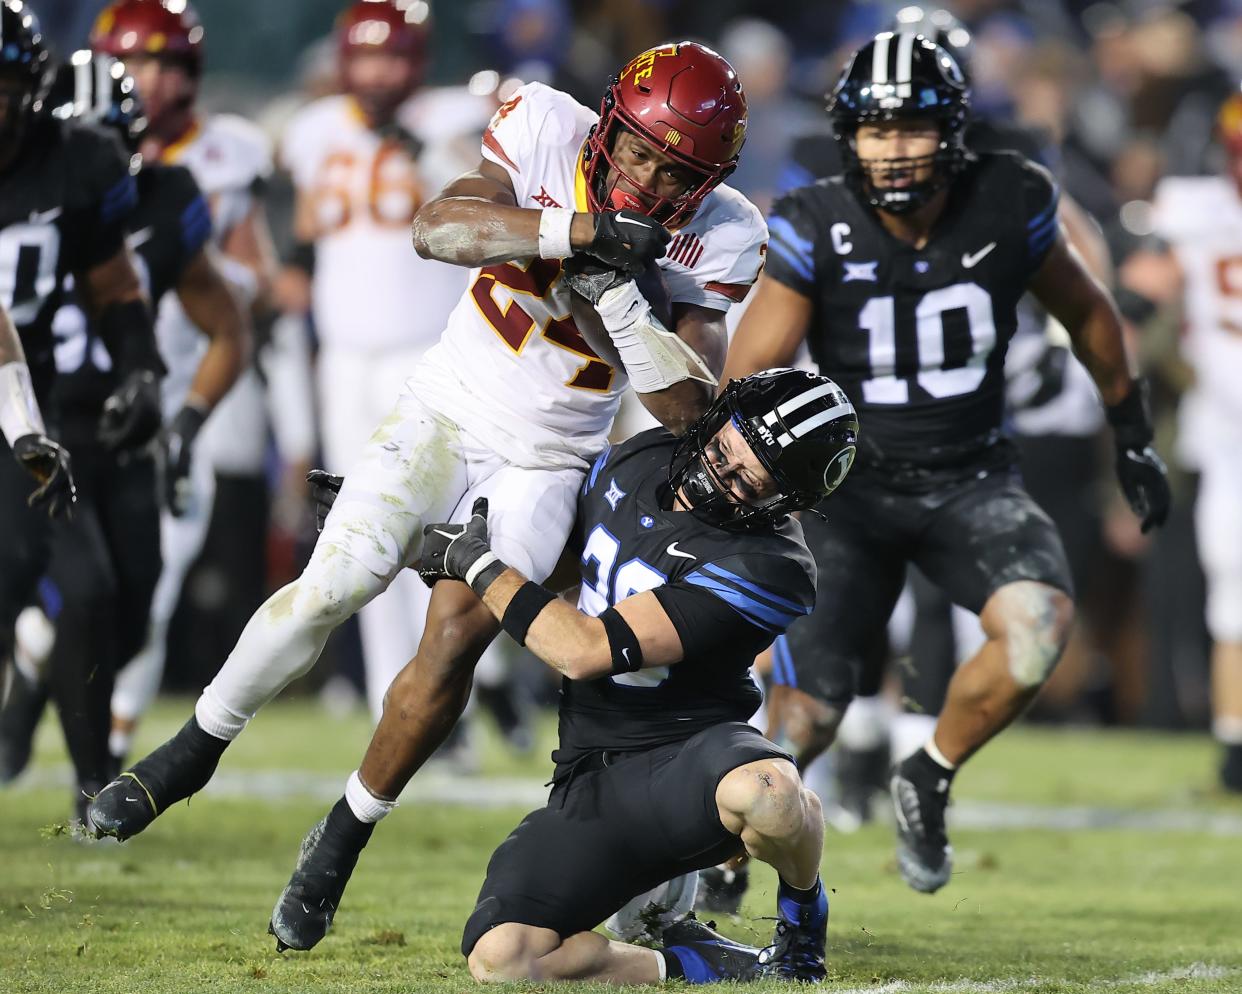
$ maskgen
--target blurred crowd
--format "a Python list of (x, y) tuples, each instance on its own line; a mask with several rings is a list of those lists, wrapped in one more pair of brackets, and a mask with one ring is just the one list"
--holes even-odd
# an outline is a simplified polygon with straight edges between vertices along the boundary
[[(1069, 0), (964, 0), (942, 3), (968, 28), (974, 105), (979, 113), (1025, 126), (1040, 138), (1041, 158), (1099, 227), (1111, 257), (1096, 268), (1111, 281), (1154, 386), (1160, 449), (1174, 474), (1176, 502), (1169, 528), (1142, 536), (1116, 490), (1099, 406), (1063, 348), (1013, 356), (1014, 430), (1023, 444), (1027, 485), (1063, 529), (1079, 592), (1080, 618), (1074, 642), (1032, 715), (1037, 719), (1132, 723), (1173, 728), (1207, 726), (1210, 640), (1204, 623), (1204, 586), (1193, 533), (1197, 474), (1188, 446), (1177, 444), (1179, 398), (1191, 383), (1178, 349), (1181, 304), (1151, 260), (1154, 190), (1163, 176), (1211, 174), (1224, 168), (1212, 136), (1218, 108), (1242, 78), (1242, 2), (1235, 0), (1092, 2)], [(462, 141), (438, 166), (473, 165), (483, 124), (519, 81), (544, 80), (596, 108), (607, 76), (634, 53), (671, 37), (704, 40), (732, 61), (749, 96), (750, 125), (740, 167), (730, 181), (763, 209), (782, 191), (814, 176), (795, 148), (829, 133), (822, 102), (849, 51), (892, 22), (902, 3), (872, 2), (762, 4), (748, 0), (412, 0), (406, 9), (431, 29), (424, 89), (462, 98), (426, 112), (452, 116)], [(315, 535), (302, 476), (309, 465), (322, 463), (330, 429), (322, 423), (326, 377), (309, 369), (315, 439), (252, 412), (229, 429), (261, 441), (265, 457), (253, 467), (229, 466), (229, 445), (219, 448), (217, 505), (201, 552), (186, 581), (170, 627), (167, 687), (200, 688), (231, 649), (243, 624), (266, 594), (296, 574)], [(310, 101), (339, 91), (333, 24), (342, 0), (209, 0), (198, 5), (206, 35), (201, 107), (240, 115), (260, 126), (278, 153), (265, 196), (277, 253), (291, 264), (304, 242), (293, 211), (300, 153), (287, 134), (290, 120)], [(512, 658), (481, 674), (482, 692), (518, 737), (527, 703), (548, 692), (539, 672)], [(293, 264), (274, 283), (282, 311), (302, 313), (306, 349), (288, 349), (290, 363), (325, 363), (341, 343), (327, 342), (312, 317), (315, 289)], [(307, 679), (331, 701), (362, 697), (361, 643), (349, 625), (329, 644), (328, 657)], [(103, 0), (30, 0), (59, 52), (83, 46)], [(465, 283), (464, 273), (446, 304), (442, 286), (410, 299), (421, 321), (439, 321)], [(908, 610), (926, 625), (936, 611), (915, 582)], [(969, 617), (950, 626), (961, 656), (972, 652)], [(356, 288), (359, 321), (367, 321), (368, 285)], [(893, 653), (905, 657), (912, 639), (896, 637)], [(519, 674), (517, 692), (505, 670)]]

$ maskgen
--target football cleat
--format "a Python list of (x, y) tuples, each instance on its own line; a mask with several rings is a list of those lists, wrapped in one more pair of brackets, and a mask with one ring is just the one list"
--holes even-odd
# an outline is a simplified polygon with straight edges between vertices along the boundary
[(86, 810), (87, 817), (98, 837), (109, 836), (124, 841), (141, 832), (167, 808), (201, 790), (211, 778), (227, 743), (205, 733), (192, 717), (176, 735), (108, 784), (92, 799)]
[(708, 868), (699, 872), (698, 893), (695, 903), (696, 910), (722, 914), (738, 915), (749, 881), (749, 865), (744, 863), (734, 868), (727, 864)]
[(896, 855), (899, 870), (906, 883), (914, 890), (925, 893), (934, 893), (949, 881), (952, 870), (952, 850), (947, 839), (945, 820), (950, 780), (942, 777), (931, 783), (923, 783), (908, 774), (909, 758), (894, 768), (890, 780), (890, 790), (895, 811), (898, 834)]
[(305, 951), (312, 949), (328, 932), (360, 854), (372, 834), (375, 825), (358, 822), (342, 798), (329, 814), (314, 826), (303, 840), (292, 876), (280, 896), (273, 911), (268, 930), (276, 939), (278, 953), (290, 949)]
[(822, 983), (826, 977), (826, 946), (828, 919), (828, 906), (826, 893), (821, 888), (819, 900), (814, 904), (800, 904), (785, 897), (778, 898), (778, 914), (773, 943), (760, 952), (758, 976), (816, 984)]
[(695, 984), (748, 980), (758, 976), (760, 950), (731, 940), (715, 931), (710, 923), (704, 923), (691, 914), (666, 928), (662, 934), (663, 950), (675, 957), (682, 966), (686, 983)]

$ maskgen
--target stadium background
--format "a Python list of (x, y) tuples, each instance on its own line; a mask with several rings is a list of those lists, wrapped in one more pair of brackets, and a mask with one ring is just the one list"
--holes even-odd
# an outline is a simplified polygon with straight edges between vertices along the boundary
[[(1242, 75), (1242, 5), (1235, 0), (1107, 3), (971, 0), (946, 5), (973, 30), (974, 99), (977, 110), (1039, 128), (1047, 138), (1048, 159), (1067, 189), (1101, 224), (1111, 247), (1123, 305), (1131, 277), (1125, 262), (1150, 232), (1148, 204), (1160, 176), (1213, 171), (1212, 120), (1218, 103)], [(460, 0), (432, 5), (431, 83), (491, 89), (513, 79), (544, 79), (595, 107), (607, 71), (632, 53), (669, 37), (693, 37), (714, 44), (736, 63), (750, 99), (750, 138), (733, 184), (765, 207), (775, 192), (805, 176), (789, 160), (797, 136), (826, 131), (821, 95), (832, 85), (846, 51), (889, 22), (900, 3), (775, 4), (727, 0), (704, 2), (524, 0)], [(1187, 380), (1176, 349), (1178, 315), (1160, 312), (1136, 323), (1135, 330), (1156, 390), (1161, 450), (1175, 471), (1177, 503), (1171, 525), (1149, 540), (1139, 536), (1117, 495), (1105, 457), (1097, 482), (1085, 488), (1068, 474), (1027, 473), (1041, 498), (1074, 508), (1073, 556), (1087, 565), (1080, 586), (1090, 640), (1078, 639), (1035, 712), (1037, 717), (1199, 728), (1207, 724), (1207, 638), (1202, 619), (1202, 582), (1192, 540), (1193, 473), (1178, 464), (1173, 439), (1177, 397)], [(209, 110), (237, 112), (256, 121), (278, 142), (283, 122), (305, 99), (333, 89), (334, 50), (330, 36), (337, 0), (211, 0), (198, 6), (207, 34), (203, 102)], [(291, 574), (311, 537), (296, 494), (276, 486), (265, 560), (253, 544), (240, 551), (229, 539), (230, 521), (218, 519), (174, 621), (169, 685), (186, 690), (206, 682), (263, 593)], [(33, 0), (52, 41), (61, 53), (82, 45), (103, 0)], [(355, 642), (338, 637), (310, 682), (316, 686), (334, 673), (358, 679)], [(277, 175), (269, 207), (278, 244), (289, 247), (289, 187)]]
[[(887, 825), (829, 841), (824, 873), (834, 889), (833, 977), (853, 991), (1140, 990), (1219, 991), (1242, 989), (1237, 946), (1237, 805), (1213, 795), (1203, 588), (1193, 535), (1194, 473), (1176, 459), (1177, 399), (1189, 382), (1177, 349), (1180, 314), (1127, 307), (1157, 402), (1160, 448), (1175, 476), (1175, 508), (1168, 528), (1143, 538), (1116, 492), (1108, 438), (1098, 434), (1095, 478), (1085, 483), (1057, 470), (1058, 435), (1045, 436), (1052, 470), (1028, 474), (1033, 488), (1075, 515), (1070, 554), (1084, 565), (1082, 632), (1031, 717), (1059, 727), (1016, 729), (982, 754), (963, 778), (954, 813), (962, 874), (934, 905), (909, 894), (896, 877)], [(0, 990), (357, 990), (460, 991), (469, 983), (454, 948), (491, 848), (541, 792), (551, 727), (536, 719), (531, 753), (523, 759), (484, 726), (477, 789), (429, 769), (369, 849), (337, 928), (312, 958), (277, 960), (261, 928), (306, 827), (332, 797), (370, 735), (365, 706), (350, 689), (361, 677), (355, 632), (335, 636), (321, 664), (239, 741), (216, 785), (120, 851), (67, 843), (66, 765), (54, 719), (43, 722), (31, 775), (0, 799), (0, 846), (7, 863), (0, 891)], [(1096, 217), (1109, 241), (1122, 303), (1146, 275), (1129, 261), (1149, 237), (1149, 202), (1159, 177), (1216, 170), (1210, 132), (1216, 107), (1242, 76), (1242, 1), (1129, 3), (973, 0), (944, 3), (973, 30), (976, 105), (1045, 131), (1053, 165), (1068, 191)], [(900, 3), (642, 2), (638, 0), (443, 0), (432, 3), (432, 83), (491, 89), (512, 78), (548, 80), (595, 107), (606, 73), (649, 44), (677, 36), (705, 40), (735, 60), (751, 101), (751, 137), (734, 183), (762, 205), (798, 175), (788, 167), (795, 138), (827, 131), (821, 101), (848, 50), (888, 23)], [(262, 125), (274, 143), (295, 107), (334, 86), (331, 26), (343, 0), (200, 0), (206, 36), (205, 110), (240, 113)], [(229, 514), (218, 515), (174, 621), (166, 689), (194, 692), (206, 682), (265, 593), (293, 576), (313, 539), (313, 518), (272, 451), (265, 542), (257, 545)], [(83, 45), (102, 0), (30, 0), (59, 54)], [(158, 707), (140, 735), (138, 754), (168, 736), (184, 718), (185, 700)], [(738, 935), (751, 940), (769, 928), (771, 885), (759, 880)], [(289, 184), (277, 174), (270, 190), (271, 225), (283, 251), (289, 249)], [(539, 663), (518, 660), (524, 698), (549, 700), (549, 684)], [(1137, 732), (1098, 733), (1104, 723), (1138, 726)], [(1151, 728), (1193, 731), (1169, 737)]]

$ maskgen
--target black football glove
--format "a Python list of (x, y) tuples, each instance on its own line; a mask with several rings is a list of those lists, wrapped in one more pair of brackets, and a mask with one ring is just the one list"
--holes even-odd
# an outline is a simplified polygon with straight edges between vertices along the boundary
[(105, 401), (97, 433), (98, 438), (108, 449), (138, 448), (149, 442), (157, 433), (161, 425), (160, 393), (158, 379), (151, 370), (134, 370)]
[(634, 280), (629, 273), (603, 263), (590, 255), (579, 254), (565, 260), (562, 267), (562, 279), (571, 290), (594, 305), (598, 303), (603, 294), (608, 290)]
[(665, 255), (666, 246), (672, 237), (671, 233), (655, 219), (631, 210), (624, 210), (595, 214), (595, 237), (586, 252), (610, 267), (624, 271), (631, 277), (639, 276), (651, 263)]
[(488, 541), (488, 502), (486, 498), (477, 498), (472, 508), (472, 518), (465, 524), (433, 524), (425, 527), (419, 575), (428, 586), (445, 579), (461, 580), (468, 583), (480, 599), (487, 588), (507, 567), (493, 554)]
[(1131, 509), (1141, 520), (1141, 529), (1145, 533), (1155, 526), (1163, 525), (1169, 512), (1171, 497), (1166, 466), (1151, 445), (1153, 434), (1148, 408), (1145, 384), (1136, 384), (1124, 401), (1106, 409), (1107, 418), (1113, 429), (1116, 452), (1116, 470), (1122, 490)]
[(72, 516), (71, 506), (76, 502), (76, 489), (72, 475), (70, 454), (67, 450), (43, 434), (29, 434), (17, 438), (13, 445), (13, 452), (18, 461), (40, 484), (28, 497), (27, 503), (31, 508), (46, 507), (49, 518), (55, 518), (62, 514)]
[(191, 405), (186, 405), (176, 415), (164, 434), (164, 487), (166, 506), (174, 517), (182, 516), (188, 511), (192, 493), (192, 484), (190, 478), (192, 445), (206, 418), (206, 413)]
[(306, 478), (310, 488), (310, 495), (315, 507), (317, 532), (322, 532), (327, 517), (343, 484), (343, 476), (330, 473), (319, 468), (309, 471)]

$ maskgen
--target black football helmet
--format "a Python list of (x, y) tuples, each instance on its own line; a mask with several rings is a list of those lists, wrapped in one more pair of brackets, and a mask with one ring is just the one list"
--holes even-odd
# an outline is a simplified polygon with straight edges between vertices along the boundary
[(136, 150), (147, 128), (147, 119), (133, 79), (126, 73), (124, 64), (113, 57), (84, 49), (75, 52), (56, 72), (49, 94), (44, 103), (47, 112), (59, 119), (75, 118), (91, 124), (101, 125), (115, 130), (131, 152)]
[[(747, 530), (774, 524), (791, 512), (812, 507), (841, 485), (853, 462), (859, 429), (855, 409), (839, 386), (826, 377), (798, 369), (778, 368), (731, 381), (709, 409), (691, 425), (676, 447), (669, 469), (669, 487), (683, 498), (697, 518), (726, 529)], [(761, 505), (742, 503), (719, 478), (707, 450), (717, 433), (730, 419), (777, 485), (777, 493)]]
[(921, 35), (947, 51), (957, 64), (969, 86), (971, 77), (970, 65), (973, 54), (973, 37), (968, 27), (947, 9), (911, 5), (902, 8), (897, 12), (889, 29), (895, 33)]
[(50, 54), (44, 45), (38, 21), (33, 12), (19, 0), (0, 0), (0, 166), (14, 160), (20, 148), (30, 117), (46, 93), (50, 64)]
[[(904, 213), (917, 209), (951, 181), (970, 159), (963, 140), (969, 109), (969, 89), (958, 64), (946, 50), (921, 35), (882, 32), (853, 55), (829, 97), (828, 110), (845, 165), (845, 177), (873, 207), (894, 213)], [(864, 123), (930, 118), (940, 129), (940, 144), (932, 156), (869, 161), (865, 172), (856, 152), (856, 131)], [(883, 175), (907, 173), (931, 162), (930, 178), (910, 186), (885, 185)]]

